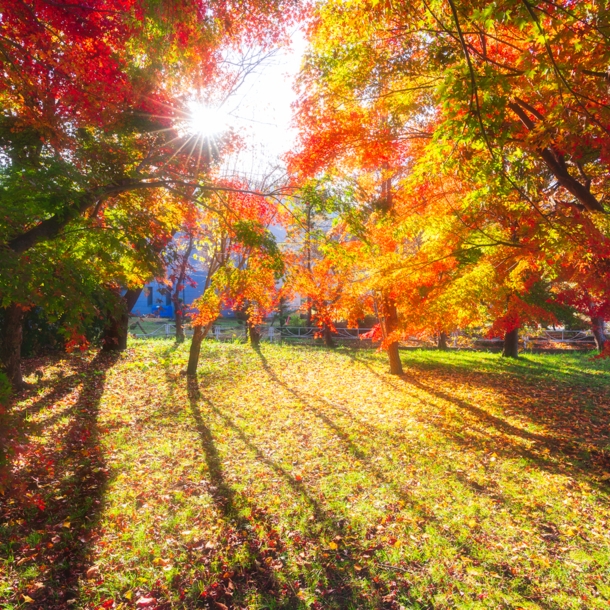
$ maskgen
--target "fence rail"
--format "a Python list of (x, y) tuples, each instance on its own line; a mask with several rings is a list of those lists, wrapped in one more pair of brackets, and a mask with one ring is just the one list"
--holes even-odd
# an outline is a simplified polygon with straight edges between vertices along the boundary
[[(523, 334), (521, 338), (526, 348), (532, 345), (543, 344), (589, 345), (595, 341), (591, 331), (577, 330), (551, 330), (546, 329)], [(262, 328), (261, 339), (273, 342), (288, 340), (314, 340), (320, 331), (318, 327), (279, 327), (270, 326)], [(171, 337), (175, 335), (175, 325), (170, 323), (162, 324), (148, 333), (139, 321), (130, 326), (130, 330), (135, 338), (144, 338)], [(216, 324), (208, 334), (208, 338), (221, 341), (246, 339), (246, 327), (228, 327)], [(360, 328), (356, 329), (338, 328), (332, 335), (334, 340), (347, 341), (358, 341), (362, 335), (369, 332), (371, 328)], [(454, 347), (477, 341), (486, 341), (482, 337), (468, 336), (456, 331), (450, 335), (450, 342)], [(429, 336), (410, 337), (402, 343), (422, 346), (435, 344), (435, 337)], [(187, 325), (184, 329), (185, 335), (189, 338), (193, 333), (192, 328)], [(134, 332), (139, 327), (140, 333)]]
[[(284, 339), (313, 340), (320, 330), (316, 327), (279, 327), (269, 326), (262, 329), (261, 339), (273, 342)], [(134, 337), (139, 338), (170, 337), (175, 335), (175, 325), (170, 323), (163, 324), (148, 333), (139, 321), (129, 327)], [(213, 327), (207, 338), (220, 340), (246, 339), (246, 331), (244, 327), (226, 327), (219, 325)], [(351, 340), (358, 340), (361, 335), (372, 330), (368, 329), (338, 329), (333, 335), (334, 339)], [(184, 331), (186, 336), (192, 336), (193, 330), (189, 326), (185, 326)], [(141, 333), (134, 332), (137, 326)]]

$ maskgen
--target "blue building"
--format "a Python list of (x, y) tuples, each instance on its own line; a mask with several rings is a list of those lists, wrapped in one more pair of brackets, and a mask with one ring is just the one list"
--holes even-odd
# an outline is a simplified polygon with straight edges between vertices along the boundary
[[(136, 316), (155, 315), (166, 318), (174, 318), (174, 309), (171, 296), (166, 286), (156, 281), (150, 281), (145, 287), (133, 308), (130, 314)], [(181, 293), (181, 299), (188, 307), (202, 295), (207, 275), (204, 270), (194, 270), (188, 274), (195, 286), (186, 285)], [(280, 245), (284, 242), (287, 233), (281, 226), (273, 226), (269, 228)], [(221, 311), (222, 317), (234, 318), (235, 314), (231, 309)], [(190, 264), (196, 269), (202, 265), (199, 261), (191, 257)], [(299, 298), (297, 306), (301, 304)]]
[[(132, 310), (132, 315), (141, 316), (153, 314), (163, 317), (174, 318), (174, 310), (171, 296), (166, 286), (158, 282), (154, 281), (146, 285), (139, 298)], [(191, 280), (196, 283), (196, 287), (187, 284), (181, 292), (181, 299), (187, 305), (191, 305), (195, 299), (202, 295), (207, 275), (205, 272), (195, 271), (190, 274)]]

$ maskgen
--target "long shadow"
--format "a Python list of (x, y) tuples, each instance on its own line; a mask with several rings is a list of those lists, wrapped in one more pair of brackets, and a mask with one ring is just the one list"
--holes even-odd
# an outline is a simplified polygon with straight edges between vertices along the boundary
[[(369, 455), (355, 444), (345, 430), (329, 417), (307, 401), (304, 393), (298, 391), (281, 379), (270, 366), (260, 348), (255, 350), (261, 360), (261, 365), (269, 377), (278, 385), (290, 393), (307, 409), (327, 425), (343, 443), (349, 453), (355, 457), (365, 471), (380, 483), (391, 489), (396, 498), (401, 501), (405, 506), (409, 506), (412, 511), (427, 522), (434, 520), (426, 502), (416, 499), (394, 480), (388, 477), (386, 473), (373, 465), (371, 459), (373, 455)], [(453, 538), (445, 533), (438, 532), (439, 536), (445, 538), (451, 544), (456, 543)], [(336, 410), (336, 406), (324, 399), (317, 397), (315, 399)], [(399, 441), (399, 437), (393, 436), (394, 440)], [(463, 554), (468, 554), (468, 551), (463, 549)], [(343, 408), (339, 412), (344, 415)], [(352, 416), (351, 420), (355, 421)]]
[[(247, 589), (253, 588), (262, 593), (278, 600), (278, 608), (293, 608), (298, 600), (294, 595), (286, 594), (271, 565), (277, 558), (277, 551), (284, 550), (277, 540), (273, 548), (262, 550), (257, 533), (252, 531), (250, 520), (240, 514), (243, 509), (248, 508), (251, 516), (264, 526), (267, 534), (275, 531), (272, 525), (264, 522), (263, 513), (250, 503), (244, 502), (226, 481), (223, 464), (217, 449), (211, 429), (204, 422), (199, 406), (202, 397), (196, 378), (189, 377), (187, 381), (187, 386), (190, 408), (201, 441), (210, 481), (209, 491), (216, 505), (228, 523), (232, 525), (234, 542), (241, 547), (246, 547), (250, 561), (243, 569), (232, 577), (233, 584), (237, 586), (237, 596), (244, 595)], [(224, 586), (221, 578), (211, 586), (215, 588), (213, 605), (227, 602), (231, 608), (235, 594)]]
[[(307, 533), (309, 537), (318, 539), (317, 548), (323, 548), (322, 537), (344, 534), (347, 521), (320, 506), (319, 502), (309, 493), (305, 484), (297, 480), (282, 467), (263, 453), (230, 417), (226, 415), (209, 400), (201, 396), (196, 379), (189, 379), (188, 386), (190, 407), (200, 436), (213, 487), (212, 495), (223, 514), (237, 529), (244, 530), (245, 518), (239, 515), (239, 508), (245, 508), (267, 532), (275, 532), (274, 524), (263, 517), (264, 511), (256, 507), (251, 499), (245, 499), (235, 492), (226, 482), (221, 461), (214, 443), (213, 434), (203, 421), (199, 407), (200, 401), (232, 431), (255, 457), (283, 480), (301, 500), (309, 506), (314, 522)], [(262, 556), (258, 545), (251, 539), (248, 546), (256, 569), (244, 571), (237, 580), (243, 584), (247, 583), (274, 600), (274, 607), (291, 609), (302, 606), (294, 589), (287, 597), (285, 587), (282, 589), (275, 573), (264, 565), (269, 565), (269, 558), (273, 561), (268, 549)], [(339, 608), (357, 607), (366, 600), (353, 586), (351, 581), (357, 576), (352, 564), (367, 550), (354, 547), (347, 550), (352, 560), (349, 565), (337, 566), (330, 560), (324, 566), (328, 588), (325, 595), (326, 603)], [(284, 547), (282, 541), (278, 539), (273, 550), (276, 556)]]
[[(504, 397), (510, 400), (510, 409), (527, 418), (534, 423), (540, 423), (553, 432), (549, 434), (538, 434), (527, 431), (468, 402), (433, 386), (408, 373), (391, 381), (377, 371), (367, 362), (351, 353), (346, 353), (348, 357), (366, 368), (386, 385), (399, 392), (409, 385), (456, 406), (463, 412), (467, 413), (476, 421), (498, 433), (530, 443), (531, 448), (513, 444), (509, 447), (500, 446), (491, 439), (488, 444), (472, 434), (466, 442), (463, 438), (464, 428), (457, 433), (450, 424), (436, 421), (435, 426), (458, 443), (472, 448), (473, 444), (483, 451), (492, 451), (507, 458), (522, 457), (542, 469), (557, 474), (565, 474), (565, 466), (550, 458), (561, 454), (581, 463), (570, 462), (571, 471), (583, 473), (590, 480), (592, 460), (596, 460), (601, 467), (610, 465), (610, 461), (603, 450), (595, 451), (589, 447), (584, 457), (578, 448), (578, 435), (556, 434), (563, 431), (561, 424), (569, 420), (558, 409), (550, 409), (548, 405), (542, 405), (540, 414), (530, 406), (525, 407), (519, 399), (529, 397), (528, 392), (535, 392), (540, 388), (521, 378), (510, 378), (489, 372), (469, 371), (478, 375), (462, 380), (468, 387), (497, 390), (504, 389)], [(422, 366), (418, 363), (409, 362), (409, 368), (419, 372), (434, 373), (435, 383), (439, 385), (446, 381), (448, 385), (455, 384), (455, 375), (445, 371), (441, 365), (428, 363)], [(588, 427), (589, 422), (579, 419), (572, 424), (579, 426), (581, 430)], [(588, 480), (596, 487), (607, 493), (607, 486)], [(600, 444), (607, 443), (607, 435), (599, 435)], [(606, 427), (610, 420), (610, 411), (606, 416)], [(505, 387), (511, 383), (510, 389)]]
[(81, 391), (71, 411), (72, 417), (61, 437), (34, 448), (26, 446), (21, 457), (22, 465), (11, 494), (0, 506), (0, 552), (6, 567), (18, 583), (6, 601), (18, 606), (26, 599), (33, 599), (27, 607), (56, 610), (74, 608), (78, 598), (79, 580), (83, 579), (89, 567), (89, 558), (108, 480), (108, 475), (100, 445), (97, 418), (107, 372), (115, 363), (118, 355), (100, 353), (86, 367)]
[[(428, 510), (426, 506), (412, 497), (394, 481), (387, 476), (385, 472), (374, 466), (371, 462), (371, 457), (354, 443), (346, 431), (329, 417), (307, 401), (305, 394), (295, 389), (278, 377), (268, 363), (261, 351), (257, 349), (263, 368), (273, 381), (297, 398), (301, 404), (328, 426), (344, 444), (347, 450), (358, 460), (365, 471), (379, 482), (389, 487), (397, 498), (424, 517), (428, 517)], [(319, 401), (336, 410), (336, 407), (326, 400), (316, 397), (315, 400)], [(402, 440), (396, 435), (390, 435), (396, 443)]]

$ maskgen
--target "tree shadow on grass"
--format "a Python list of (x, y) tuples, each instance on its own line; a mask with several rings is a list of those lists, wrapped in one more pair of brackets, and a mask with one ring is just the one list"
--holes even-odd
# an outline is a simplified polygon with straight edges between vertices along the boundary
[[(6, 577), (13, 589), (5, 602), (17, 605), (29, 599), (28, 608), (55, 609), (73, 608), (78, 595), (79, 581), (86, 576), (91, 546), (94, 542), (108, 476), (100, 446), (97, 418), (107, 372), (116, 362), (119, 355), (100, 353), (84, 368), (85, 376), (76, 401), (65, 415), (71, 417), (67, 423), (56, 431), (59, 436), (46, 443), (26, 442), (16, 458), (14, 483), (0, 505), (0, 555), (4, 561)], [(64, 394), (75, 386), (70, 385), (57, 392), (52, 391), (37, 407), (51, 406), (51, 401)], [(25, 425), (24, 435), (30, 433), (20, 414), (15, 414), (14, 426)]]
[[(297, 596), (300, 579), (294, 580), (294, 575), (286, 574), (283, 584), (278, 577), (283, 567), (278, 558), (287, 548), (277, 533), (272, 516), (256, 506), (251, 498), (246, 498), (231, 488), (226, 479), (222, 462), (215, 445), (213, 433), (203, 420), (199, 406), (201, 402), (237, 437), (254, 456), (255, 460), (263, 464), (283, 481), (309, 510), (313, 523), (305, 535), (309, 540), (314, 540), (318, 550), (327, 549), (327, 559), (323, 566), (324, 576), (317, 587), (324, 600), (324, 608), (357, 608), (370, 601), (364, 592), (357, 589), (353, 584), (358, 575), (354, 567), (358, 560), (367, 550), (359, 547), (345, 548), (343, 557), (327, 548), (323, 540), (345, 535), (347, 520), (323, 508), (309, 492), (307, 486), (262, 452), (234, 421), (201, 394), (196, 379), (189, 378), (188, 385), (190, 407), (200, 437), (212, 485), (211, 493), (218, 507), (227, 521), (231, 523), (234, 529), (247, 537), (241, 541), (248, 546), (250, 559), (249, 565), (243, 568), (241, 573), (233, 576), (233, 580), (242, 594), (249, 589), (254, 589), (268, 599), (273, 599), (273, 608), (297, 608), (306, 606)], [(273, 540), (272, 544), (261, 550), (260, 529), (264, 532), (263, 537)], [(396, 606), (379, 601), (378, 608), (392, 608)], [(231, 595), (218, 600), (226, 604), (233, 601)], [(383, 584), (379, 582), (378, 588), (383, 590)]]
[[(570, 396), (558, 397), (555, 405), (545, 403), (535, 406), (531, 405), (531, 398), (537, 396), (541, 386), (525, 378), (516, 376), (512, 378), (491, 372), (468, 370), (470, 376), (457, 379), (459, 383), (470, 388), (492, 390), (499, 393), (509, 404), (502, 407), (520, 415), (537, 425), (542, 425), (551, 432), (545, 434), (531, 432), (514, 424), (438, 387), (451, 387), (456, 381), (456, 371), (441, 365), (409, 363), (411, 371), (391, 380), (374, 369), (370, 363), (354, 354), (346, 353), (348, 357), (366, 368), (386, 385), (399, 392), (410, 386), (455, 406), (470, 422), (459, 422), (459, 430), (452, 421), (435, 421), (434, 425), (457, 443), (486, 452), (494, 452), (506, 458), (522, 458), (542, 469), (555, 474), (566, 474), (567, 470), (587, 478), (590, 483), (608, 494), (608, 486), (591, 480), (592, 468), (606, 469), (610, 468), (610, 454), (602, 448), (608, 441), (607, 431), (610, 424), (610, 411), (600, 409), (593, 415), (585, 410), (573, 405), (568, 406)], [(468, 430), (485, 435), (485, 429), (491, 430), (495, 433), (486, 441)], [(497, 442), (496, 434), (516, 440), (507, 444)], [(600, 430), (598, 434), (590, 434), (592, 429)]]

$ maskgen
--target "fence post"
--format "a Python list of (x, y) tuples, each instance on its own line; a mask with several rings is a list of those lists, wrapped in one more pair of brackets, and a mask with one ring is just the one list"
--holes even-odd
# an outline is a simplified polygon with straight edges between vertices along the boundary
[(274, 341), (274, 329), (271, 325), (270, 327), (269, 325), (268, 332), (269, 341), (272, 342)]

